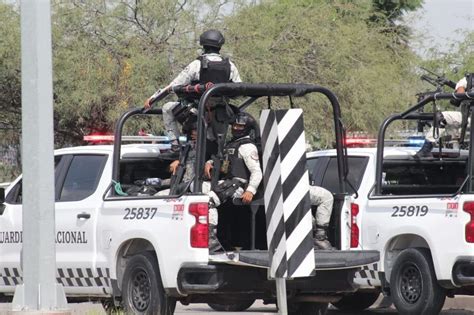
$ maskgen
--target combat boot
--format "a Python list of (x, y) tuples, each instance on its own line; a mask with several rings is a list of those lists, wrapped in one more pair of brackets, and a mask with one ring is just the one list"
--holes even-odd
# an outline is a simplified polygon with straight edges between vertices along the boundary
[(433, 156), (431, 150), (432, 152), (433, 147), (433, 143), (427, 140), (426, 139), (423, 145), (420, 149), (414, 156), (416, 158), (432, 158)]
[(328, 227), (326, 226), (320, 226), (318, 225), (314, 231), (314, 245), (315, 249), (322, 250), (335, 250), (335, 249), (331, 244), (328, 239), (327, 235), (327, 231)]
[(209, 247), (209, 253), (214, 253), (223, 250), (223, 248), (217, 238), (217, 229), (216, 225), (210, 224), (209, 225), (209, 243), (208, 241)]

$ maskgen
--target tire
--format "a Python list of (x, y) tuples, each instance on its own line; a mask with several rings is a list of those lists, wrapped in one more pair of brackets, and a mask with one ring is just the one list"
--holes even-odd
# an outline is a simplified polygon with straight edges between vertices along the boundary
[(157, 261), (155, 256), (151, 253), (145, 252), (131, 257), (127, 263), (122, 284), (122, 297), (124, 309), (126, 314), (132, 314), (149, 315), (153, 314), (168, 315), (174, 314), (176, 303), (176, 299), (166, 296), (162, 283)]
[(244, 311), (251, 307), (255, 301), (254, 299), (252, 300), (246, 301), (229, 304), (224, 304), (208, 303), (209, 307), (210, 307), (214, 310), (219, 311), (226, 311), (239, 312)]
[(341, 311), (362, 311), (368, 308), (373, 305), (380, 295), (379, 291), (370, 291), (362, 292), (356, 292), (352, 294), (344, 296), (342, 299), (337, 302), (331, 304)]
[(395, 260), (391, 274), (390, 281), (390, 289), (393, 302), (400, 314), (412, 315), (434, 315), (439, 313), (443, 306), (446, 296), (446, 290), (439, 286), (434, 270), (430, 252), (427, 248), (410, 248), (402, 251)]
[(305, 302), (300, 302), (302, 303), (294, 303), (288, 304), (288, 314), (291, 315), (327, 315), (328, 303)]

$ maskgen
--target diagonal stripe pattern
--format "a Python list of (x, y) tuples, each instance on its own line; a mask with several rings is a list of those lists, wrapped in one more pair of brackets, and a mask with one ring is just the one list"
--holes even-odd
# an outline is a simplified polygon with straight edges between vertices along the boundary
[(267, 228), (267, 239), (271, 265), (269, 275), (274, 278), (285, 278), (306, 277), (314, 274), (315, 263), (313, 245), (311, 208), (309, 194), (308, 173), (306, 167), (305, 142), (303, 118), (301, 109), (291, 109), (289, 110), (263, 110), (260, 119), (263, 154), (262, 158), (263, 166), (265, 194), (264, 194)]

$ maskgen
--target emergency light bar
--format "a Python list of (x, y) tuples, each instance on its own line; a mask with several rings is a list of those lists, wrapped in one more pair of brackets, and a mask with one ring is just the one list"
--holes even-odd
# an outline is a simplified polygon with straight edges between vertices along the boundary
[[(165, 136), (122, 136), (122, 141), (137, 142), (147, 142), (162, 143), (166, 144), (170, 143), (169, 137)], [(113, 142), (114, 140), (114, 135), (87, 135), (83, 137), (84, 142), (85, 141), (92, 142)]]

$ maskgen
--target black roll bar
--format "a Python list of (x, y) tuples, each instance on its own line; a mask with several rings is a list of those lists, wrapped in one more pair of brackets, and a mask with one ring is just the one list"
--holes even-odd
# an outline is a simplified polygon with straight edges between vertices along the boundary
[[(381, 195), (382, 175), (382, 167), (385, 133), (387, 128), (393, 121), (405, 119), (414, 120), (412, 119), (428, 120), (432, 120), (434, 114), (422, 113), (415, 113), (418, 109), (422, 108), (427, 104), (433, 101), (450, 99), (465, 100), (474, 100), (474, 92), (470, 92), (468, 93), (436, 93), (428, 96), (413, 106), (401, 113), (392, 115), (386, 118), (381, 125), (379, 130), (377, 142), (376, 163), (376, 172), (375, 195)], [(471, 133), (470, 141), (474, 141), (473, 136), (474, 133)]]
[(132, 116), (137, 115), (146, 115), (151, 114), (162, 115), (162, 109), (160, 108), (145, 110), (142, 108), (136, 108), (138, 109), (133, 109), (124, 113), (119, 119), (115, 128), (114, 135), (113, 161), (112, 172), (112, 180), (119, 183), (120, 171), (120, 162), (122, 137), (123, 126), (126, 121)]
[[(198, 108), (198, 138), (197, 147), (205, 148), (206, 141), (206, 131), (204, 121), (205, 105), (211, 97), (218, 96), (225, 96), (229, 97), (236, 96), (247, 96), (253, 98), (257, 98), (265, 96), (288, 96), (299, 97), (304, 96), (310, 93), (320, 93), (326, 96), (329, 100), (333, 108), (334, 123), (335, 127), (337, 159), (338, 164), (339, 186), (340, 192), (345, 193), (345, 177), (347, 173), (347, 157), (343, 148), (343, 128), (341, 116), (340, 106), (336, 96), (328, 89), (320, 86), (308, 84), (268, 84), (264, 83), (260, 84), (240, 83), (224, 83), (217, 84), (206, 90), (200, 100)], [(204, 150), (198, 150), (196, 155), (195, 170), (203, 170), (205, 161), (205, 154)], [(194, 186), (197, 191), (201, 191), (203, 179), (200, 175), (203, 171), (198, 171), (195, 180)]]

